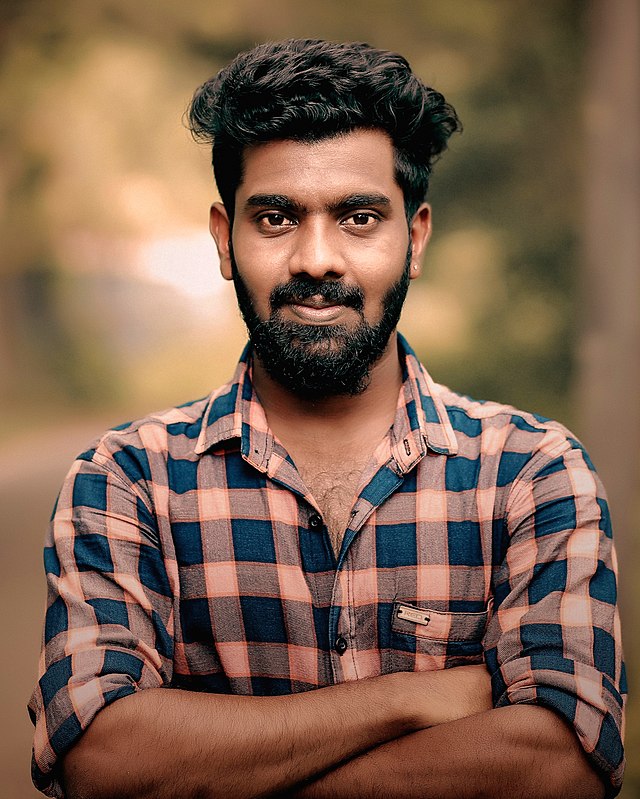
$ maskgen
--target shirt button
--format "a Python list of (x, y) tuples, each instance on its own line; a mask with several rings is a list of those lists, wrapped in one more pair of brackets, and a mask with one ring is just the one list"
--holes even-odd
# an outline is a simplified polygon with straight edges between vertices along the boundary
[(315, 530), (320, 529), (323, 525), (323, 521), (320, 515), (316, 513), (312, 513), (309, 518), (309, 524), (310, 528)]
[(340, 656), (344, 654), (348, 647), (348, 641), (343, 637), (341, 636), (336, 639), (334, 646), (335, 650)]

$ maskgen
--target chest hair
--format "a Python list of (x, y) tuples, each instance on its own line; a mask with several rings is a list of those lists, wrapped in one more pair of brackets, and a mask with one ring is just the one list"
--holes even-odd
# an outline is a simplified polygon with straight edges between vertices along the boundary
[(319, 507), (328, 530), (334, 552), (337, 556), (340, 550), (344, 533), (348, 524), (362, 473), (367, 460), (359, 458), (356, 460), (350, 459), (348, 463), (335, 460), (328, 464), (309, 461), (298, 467), (305, 483), (310, 490)]

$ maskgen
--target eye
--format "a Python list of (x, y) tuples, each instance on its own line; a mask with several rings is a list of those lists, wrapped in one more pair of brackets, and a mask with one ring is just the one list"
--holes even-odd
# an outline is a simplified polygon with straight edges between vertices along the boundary
[(373, 227), (381, 220), (375, 213), (361, 211), (352, 214), (344, 220), (344, 225), (353, 226), (360, 228)]
[(282, 213), (274, 211), (266, 212), (257, 217), (257, 223), (259, 227), (265, 230), (276, 230), (285, 227), (294, 226), (296, 223), (291, 219)]

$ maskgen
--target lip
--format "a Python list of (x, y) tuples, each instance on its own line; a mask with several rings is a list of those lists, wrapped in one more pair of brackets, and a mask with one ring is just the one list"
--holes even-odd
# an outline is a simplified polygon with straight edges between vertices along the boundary
[(298, 303), (290, 303), (287, 306), (296, 317), (302, 321), (313, 323), (326, 323), (333, 322), (343, 314), (346, 309), (346, 305), (332, 303), (328, 303), (320, 298), (312, 297)]

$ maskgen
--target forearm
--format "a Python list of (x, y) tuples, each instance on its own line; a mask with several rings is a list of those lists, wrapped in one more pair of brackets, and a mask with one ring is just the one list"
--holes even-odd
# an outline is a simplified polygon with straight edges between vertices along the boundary
[(496, 709), (413, 733), (380, 746), (346, 763), (290, 796), (299, 799), (380, 799), (410, 799), (427, 796), (431, 799), (554, 799), (599, 799), (605, 795), (603, 783), (589, 764), (575, 735), (569, 726), (551, 711), (537, 706), (525, 705)]
[(406, 683), (398, 674), (340, 685), (300, 694), (275, 697), (247, 697), (204, 694), (168, 689), (148, 689), (119, 700), (101, 710), (64, 760), (65, 785), (69, 797), (137, 797), (152, 797), (156, 799), (183, 797), (246, 797), (282, 791), (392, 738), (425, 725), (415, 717), (415, 703), (406, 701)]

